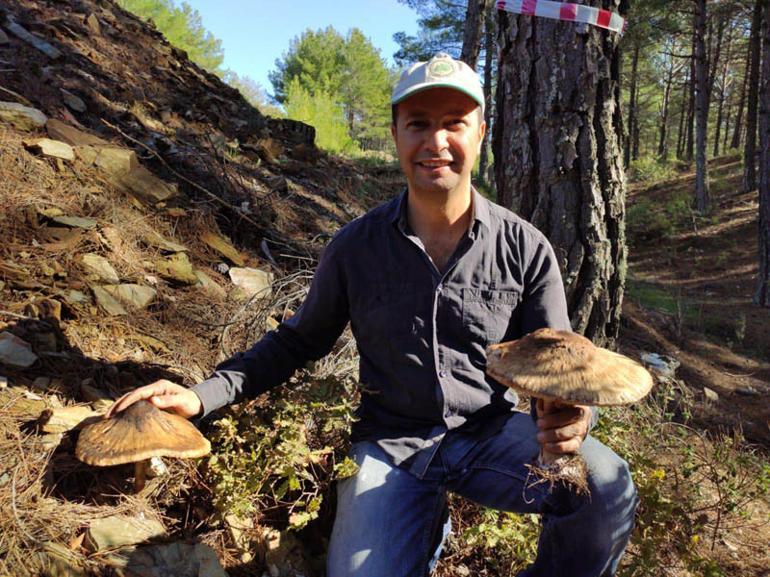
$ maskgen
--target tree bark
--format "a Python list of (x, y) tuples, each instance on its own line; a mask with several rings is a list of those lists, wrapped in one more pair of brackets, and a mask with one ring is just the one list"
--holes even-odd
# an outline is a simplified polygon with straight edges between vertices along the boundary
[(687, 124), (687, 135), (685, 155), (686, 160), (691, 161), (694, 157), (694, 138), (695, 132), (694, 128), (695, 114), (696, 72), (696, 39), (695, 26), (693, 26), (693, 31), (692, 46), (690, 68), (689, 96)]
[(696, 84), (695, 110), (696, 130), (696, 185), (695, 200), (696, 208), (702, 215), (707, 212), (709, 204), (709, 188), (707, 158), (707, 138), (709, 103), (709, 64), (707, 60), (705, 38), (707, 18), (706, 9), (707, 0), (695, 0), (696, 11), (694, 28), (695, 32), (695, 56)]
[(662, 159), (667, 159), (669, 154), (668, 139), (668, 133), (669, 115), (671, 95), (675, 73), (678, 70), (674, 63), (674, 56), (671, 54), (665, 83), (663, 99), (661, 111), (661, 121), (658, 146), (658, 157)]
[(754, 303), (764, 307), (770, 307), (770, 2), (763, 0), (765, 13), (763, 30), (762, 51), (762, 82), (759, 111), (759, 143), (760, 147), (759, 196), (759, 268)]
[[(725, 56), (719, 86), (719, 97), (716, 121), (713, 154), (714, 157), (718, 156), (719, 152), (721, 130), (724, 117), (724, 109), (728, 88), (728, 79), (727, 75), (731, 54), (732, 34), (728, 29), (728, 32), (725, 49)], [(727, 127), (725, 127), (725, 134), (727, 131)]]
[(496, 49), (495, 40), (496, 27), (495, 8), (491, 3), (488, 9), (489, 13), (485, 21), (485, 52), (484, 75), (485, 119), (487, 129), (481, 151), (479, 162), (479, 177), (482, 183), (488, 184), (487, 174), (489, 159), (489, 150), (491, 139), (491, 127), (493, 103), (492, 97), (493, 55)]
[[(496, 153), (495, 171), (500, 204), (514, 210), (545, 233), (553, 245), (563, 276), (573, 329), (602, 346), (614, 346), (619, 329), (626, 270), (623, 140), (620, 89), (619, 35), (594, 27), (503, 13), (500, 18), (497, 102), (494, 141)], [(616, 10), (620, 0), (590, 0), (587, 4)]]
[(460, 59), (470, 66), (474, 70), (476, 69), (480, 48), (481, 41), (485, 18), (490, 0), (468, 0), (466, 14), (462, 47)]
[(684, 81), (682, 87), (683, 89), (681, 111), (677, 139), (677, 159), (681, 160), (684, 156), (686, 140), (686, 121), (688, 113), (688, 109), (690, 88), (689, 87), (690, 83), (689, 76)]
[(762, 5), (763, 0), (756, 0), (752, 18), (750, 41), (750, 64), (746, 132), (744, 151), (744, 164), (743, 189), (748, 192), (757, 188), (756, 165), (756, 148), (759, 81), (761, 39)]

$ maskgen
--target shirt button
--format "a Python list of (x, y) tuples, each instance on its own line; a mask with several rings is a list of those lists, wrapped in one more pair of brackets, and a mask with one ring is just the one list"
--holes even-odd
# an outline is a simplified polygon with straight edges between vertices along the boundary
[(441, 370), (440, 372), (439, 370), (439, 377), (444, 378), (447, 376), (447, 372), (445, 370)]

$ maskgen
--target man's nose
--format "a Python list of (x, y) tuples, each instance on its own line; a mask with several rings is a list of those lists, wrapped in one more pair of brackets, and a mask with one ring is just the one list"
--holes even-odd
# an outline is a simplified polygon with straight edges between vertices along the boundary
[(428, 135), (426, 145), (432, 151), (441, 151), (448, 147), (448, 132), (443, 128), (438, 128), (431, 131)]

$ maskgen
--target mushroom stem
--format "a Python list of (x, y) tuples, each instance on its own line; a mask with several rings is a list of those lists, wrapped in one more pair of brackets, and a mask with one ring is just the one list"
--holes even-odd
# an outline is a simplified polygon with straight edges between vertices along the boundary
[(134, 490), (135, 494), (138, 494), (145, 488), (147, 467), (149, 463), (149, 459), (135, 462), (135, 477)]

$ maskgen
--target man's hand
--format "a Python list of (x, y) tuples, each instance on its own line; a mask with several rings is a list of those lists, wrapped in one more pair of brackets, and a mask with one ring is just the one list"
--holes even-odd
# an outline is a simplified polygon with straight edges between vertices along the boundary
[(577, 453), (588, 432), (591, 419), (591, 411), (589, 406), (562, 404), (558, 401), (548, 401), (538, 398), (536, 406), (538, 419), (537, 424), (538, 430), (537, 439), (543, 450), (553, 454), (568, 454)]
[(200, 414), (202, 410), (202, 404), (197, 394), (190, 389), (167, 380), (163, 379), (139, 388), (120, 397), (110, 408), (104, 416), (108, 418), (124, 410), (137, 401), (145, 399), (158, 408), (172, 412), (189, 419)]

